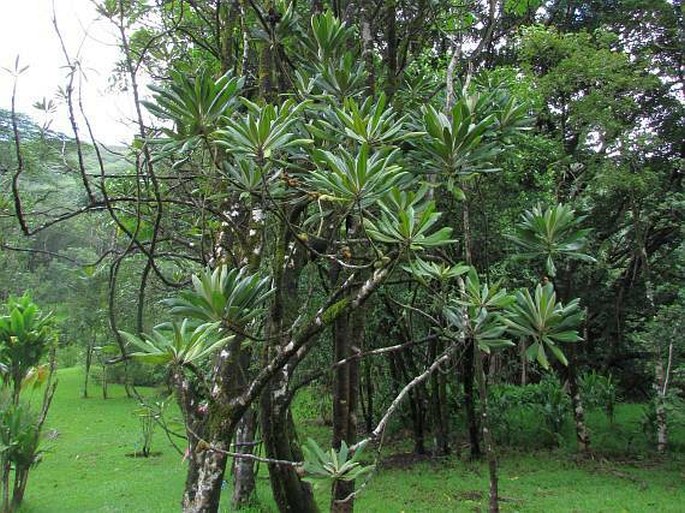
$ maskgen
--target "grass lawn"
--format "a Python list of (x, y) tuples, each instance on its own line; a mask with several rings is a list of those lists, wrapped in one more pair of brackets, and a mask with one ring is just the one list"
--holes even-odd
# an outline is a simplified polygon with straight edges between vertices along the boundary
[[(106, 512), (163, 513), (178, 511), (185, 473), (182, 457), (171, 447), (161, 432), (156, 432), (152, 449), (162, 453), (148, 459), (130, 457), (140, 440), (140, 426), (133, 412), (138, 404), (125, 396), (122, 387), (111, 386), (108, 401), (98, 396), (85, 400), (80, 398), (81, 369), (67, 369), (59, 372), (59, 386), (46, 426), (51, 439), (44, 442), (49, 451), (30, 476), (23, 513), (102, 513)], [(501, 459), (502, 512), (551, 513), (681, 513), (685, 511), (685, 461), (681, 452), (662, 461), (636, 454), (628, 460), (598, 458), (592, 461), (578, 462), (567, 450), (556, 451), (506, 452)], [(465, 462), (455, 458), (442, 462), (416, 461), (412, 458), (390, 458), (360, 495), (356, 509), (360, 513), (486, 512), (487, 469), (484, 465)], [(252, 512), (275, 512), (263, 464), (258, 481), (259, 505)], [(329, 495), (323, 487), (316, 493), (325, 511)], [(617, 425), (623, 425), (621, 415), (635, 415), (628, 405), (618, 412)], [(327, 436), (320, 428), (310, 426), (304, 430), (310, 435)], [(601, 432), (597, 426), (598, 439), (610, 439), (610, 432)], [(684, 429), (675, 433), (682, 438)]]

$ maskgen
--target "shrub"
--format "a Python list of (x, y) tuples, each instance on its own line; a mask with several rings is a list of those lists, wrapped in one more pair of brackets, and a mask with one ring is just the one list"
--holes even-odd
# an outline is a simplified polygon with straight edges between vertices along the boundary
[(126, 366), (120, 363), (108, 366), (107, 373), (107, 378), (109, 383), (125, 384), (126, 382), (135, 386), (148, 386), (152, 387), (164, 384), (166, 377), (166, 371), (164, 367), (149, 364), (134, 360), (127, 362)]
[[(4, 513), (12, 513), (17, 510), (23, 499), (30, 468), (41, 459), (38, 447), (41, 430), (57, 385), (51, 381), (55, 366), (54, 338), (51, 331), (51, 315), (43, 315), (27, 293), (22, 298), (9, 298), (0, 315), (0, 467), (2, 495), (0, 510)], [(33, 412), (22, 398), (22, 392), (29, 387), (36, 387), (45, 386), (42, 405), (38, 413)], [(50, 351), (50, 364), (38, 365)]]
[(613, 423), (616, 405), (618, 400), (616, 386), (612, 379), (611, 375), (605, 376), (592, 371), (581, 376), (580, 381), (581, 392), (584, 400), (585, 407), (589, 409), (603, 409), (611, 423)]
[[(539, 383), (521, 386), (515, 385), (500, 385), (491, 388), (489, 398), (490, 404), (489, 415), (498, 438), (501, 442), (508, 444), (521, 443), (524, 436), (530, 436), (532, 444), (538, 443), (545, 438), (540, 437), (540, 428), (551, 437), (551, 445), (558, 445), (563, 428), (568, 418), (570, 409), (569, 400), (558, 379), (554, 374), (546, 374)], [(534, 419), (542, 419), (543, 422), (533, 422)]]
[(60, 368), (68, 368), (76, 366), (79, 362), (81, 357), (81, 349), (75, 344), (69, 344), (58, 348), (56, 352), (56, 357), (57, 363)]

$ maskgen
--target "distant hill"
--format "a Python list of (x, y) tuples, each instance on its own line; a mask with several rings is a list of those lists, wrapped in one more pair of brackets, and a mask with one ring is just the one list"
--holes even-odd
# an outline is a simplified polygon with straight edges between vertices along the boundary
[[(49, 130), (44, 130), (28, 116), (21, 113), (16, 113), (17, 123), (21, 138), (26, 139), (38, 138), (42, 136), (47, 139), (61, 142), (70, 140), (70, 137), (62, 133)], [(0, 141), (11, 141), (13, 138), (11, 111), (0, 108)]]

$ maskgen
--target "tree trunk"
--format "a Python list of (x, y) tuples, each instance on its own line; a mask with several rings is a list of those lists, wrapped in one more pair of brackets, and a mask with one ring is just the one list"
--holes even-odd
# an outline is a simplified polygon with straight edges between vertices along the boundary
[[(188, 442), (186, 453), (188, 467), (182, 503), (183, 513), (214, 513), (218, 512), (227, 459), (226, 455), (222, 452), (228, 450), (237, 421), (231, 418), (230, 413), (225, 411), (224, 422), (217, 421), (217, 412), (210, 412), (209, 408), (217, 408), (217, 403), (207, 405), (199, 400), (202, 395), (192, 380), (186, 377), (182, 368), (175, 368), (169, 378), (176, 393), (176, 398), (183, 416)], [(215, 365), (220, 366), (222, 362), (221, 355)], [(228, 354), (228, 350), (223, 348), (222, 353)], [(210, 419), (214, 421), (214, 426), (209, 425)]]
[[(235, 509), (239, 509), (252, 501), (255, 488), (254, 460), (243, 458), (238, 458), (233, 460), (233, 489), (232, 504)], [(244, 414), (237, 426), (235, 438), (235, 452), (253, 454), (255, 437), (257, 425), (257, 414), (254, 408), (250, 406)], [(240, 370), (239, 375), (236, 379), (236, 384), (239, 389), (245, 388), (253, 353), (251, 349), (247, 348), (241, 351), (240, 360)]]
[(264, 44), (259, 54), (258, 82), (260, 89), (260, 96), (268, 102), (273, 101), (274, 91), (274, 51), (270, 44)]
[[(666, 451), (668, 443), (667, 416), (665, 405), (669, 377), (673, 353), (673, 344), (672, 341), (669, 345), (667, 367), (664, 369), (662, 349), (658, 343), (654, 346), (655, 366), (655, 382), (656, 402), (655, 409), (657, 436), (657, 451), (661, 454)], [(654, 296), (654, 285), (652, 281), (650, 264), (646, 244), (646, 237), (647, 227), (640, 222), (640, 211), (634, 207), (633, 212), (635, 223), (636, 238), (639, 244), (639, 254), (642, 262), (645, 284), (645, 296), (651, 319), (655, 323), (657, 310)]]
[[(102, 391), (102, 396), (104, 400), (108, 399), (108, 387), (107, 366), (103, 361), (102, 366), (101, 364), (102, 370), (101, 383)], [(102, 355), (101, 358), (105, 358)]]
[(188, 460), (188, 467), (182, 500), (183, 511), (190, 511), (195, 498), (199, 476), (199, 470), (203, 463), (205, 452), (199, 450), (200, 441), (206, 434), (206, 413), (198, 403), (198, 394), (190, 380), (186, 378), (182, 369), (178, 368), (172, 371), (170, 377), (170, 383), (175, 393), (176, 399), (183, 418), (188, 444), (184, 458)]
[(358, 12), (362, 46), (362, 57), (367, 75), (367, 86), (369, 96), (375, 96), (376, 89), (375, 76), (372, 29), (371, 25), (372, 21), (373, 6), (369, 0), (361, 0), (358, 5)]
[(387, 97), (391, 99), (397, 89), (397, 46), (398, 42), (397, 37), (396, 14), (396, 9), (395, 0), (389, 0), (385, 2), (386, 6), (385, 20), (386, 50), (384, 56), (385, 63), (387, 71), (387, 77), (385, 91)]
[[(479, 440), (478, 423), (475, 406), (474, 393), (474, 368), (476, 373), (482, 364), (480, 353), (476, 354), (475, 341), (465, 335), (465, 352), (463, 368), (464, 372), (464, 402), (467, 418), (469, 437), (470, 455), (471, 459), (479, 459), (482, 455)], [(462, 221), (464, 236), (463, 257), (467, 265), (473, 266), (472, 237), (470, 226), (470, 185), (466, 178), (462, 178), (460, 184), (467, 200), (463, 202)], [(453, 100), (452, 93), (447, 97), (446, 114), (451, 117), (451, 107)], [(449, 79), (449, 89), (453, 89), (453, 80)], [(481, 376), (476, 377), (480, 383)]]
[(568, 364), (566, 368), (566, 376), (569, 387), (569, 394), (571, 398), (576, 435), (579, 450), (586, 455), (590, 450), (590, 441), (589, 432), (586, 425), (585, 418), (585, 413), (581, 394), (576, 372), (576, 361), (574, 348), (570, 347), (568, 351)]
[(525, 387), (528, 383), (528, 359), (526, 354), (527, 344), (525, 339), (520, 342), (520, 348), (521, 370), (520, 385)]
[[(578, 361), (576, 353), (576, 347), (573, 343), (568, 345), (567, 356), (568, 364), (564, 367), (562, 366), (562, 376), (565, 376), (569, 389), (569, 394), (573, 411), (574, 423), (578, 448), (583, 455), (589, 454), (590, 450), (590, 437), (585, 420), (585, 412), (577, 374)], [(571, 297), (572, 293), (570, 277), (572, 274), (568, 263), (564, 274), (567, 278), (567, 284), (565, 288), (566, 296)], [(559, 288), (555, 284), (555, 289), (559, 294), (560, 298), (564, 296), (559, 292)]]
[[(437, 456), (445, 456), (450, 454), (446, 388), (446, 376), (442, 373), (438, 371), (431, 375), (431, 403), (434, 443), (435, 446), (434, 451)], [(429, 347), (430, 361), (435, 361), (438, 355), (443, 350), (438, 348), (438, 340), (432, 340)]]
[(124, 388), (127, 398), (131, 399), (135, 397), (135, 395), (132, 390), (133, 386), (132, 379), (129, 369), (129, 364), (128, 360), (124, 360), (123, 364), (124, 366)]
[[(195, 473), (194, 492), (191, 500), (183, 502), (183, 513), (217, 513), (219, 509), (220, 498), (226, 465), (226, 455), (214, 450), (198, 450), (202, 447), (196, 447), (191, 456), (195, 461)], [(226, 446), (222, 441), (212, 440), (210, 445), (221, 450), (227, 450)], [(185, 492), (188, 496), (188, 488)]]
[[(265, 336), (273, 344), (264, 351), (267, 360), (274, 353), (281, 351), (290, 342), (285, 327), (291, 324), (297, 316), (300, 305), (296, 301), (298, 294), (298, 281), (301, 270), (305, 263), (305, 252), (296, 250), (290, 253), (290, 265), (286, 265), (285, 256), (292, 238), (287, 226), (283, 223), (278, 227), (279, 235), (275, 245), (280, 248), (271, 262), (272, 274), (275, 285), (275, 291), (265, 324)], [(291, 361), (282, 367), (265, 387), (261, 395), (260, 417), (265, 453), (271, 459), (294, 461), (301, 461), (302, 455), (295, 438), (295, 431), (290, 412), (291, 395), (288, 390), (291, 378), (298, 362), (298, 357), (294, 356)], [(281, 513), (291, 512), (313, 513), (319, 512), (310, 485), (302, 480), (293, 466), (269, 463), (268, 467), (274, 499)], [(297, 215), (298, 211), (291, 215)]]
[(85, 367), (84, 386), (82, 398), (87, 399), (88, 397), (88, 389), (90, 373), (92, 363), (93, 349), (93, 345), (89, 342), (86, 348), (85, 361)]
[(472, 340), (466, 340), (466, 347), (464, 357), (463, 369), (464, 381), (464, 405), (467, 418), (470, 452), (470, 459), (481, 459), (482, 455), (480, 445), (480, 440), (478, 422), (475, 405), (474, 392), (474, 345)]
[[(283, 368), (273, 379), (263, 392), (261, 400), (261, 420), (262, 435), (266, 456), (272, 459), (292, 461), (301, 461), (302, 456), (294, 439), (294, 428), (290, 415), (287, 392), (290, 372), (289, 368)], [(318, 513), (319, 510), (309, 484), (301, 480), (293, 466), (269, 463), (268, 468), (273, 496), (278, 508), (281, 513)]]
[(10, 479), (11, 463), (7, 457), (3, 457), (2, 460), (2, 513), (9, 513), (10, 503)]
[(661, 392), (664, 388), (665, 378), (665, 373), (663, 363), (659, 360), (656, 364), (655, 368), (656, 386), (656, 406), (655, 410), (656, 416), (657, 440), (657, 450), (659, 454), (665, 454), (668, 444), (667, 414), (665, 407), (665, 394)]
[(368, 361), (364, 363), (364, 381), (362, 389), (365, 391), (366, 404), (364, 405), (363, 395), (361, 400), (364, 415), (365, 431), (368, 434), (373, 431), (374, 423), (374, 395), (375, 391), (372, 376), (372, 363)]
[[(357, 429), (357, 413), (359, 386), (359, 359), (354, 359), (335, 369), (333, 384), (333, 429), (332, 446), (335, 450), (339, 450), (343, 441), (349, 446), (353, 445), (356, 441)], [(358, 351), (363, 337), (363, 322), (359, 322), (363, 313), (357, 311), (355, 314), (342, 316), (335, 321), (333, 326), (334, 346), (334, 361), (338, 361), (348, 358)], [(354, 481), (335, 481), (332, 486), (331, 507), (331, 512), (340, 513), (351, 513), (354, 509), (354, 500), (348, 497), (354, 492), (355, 486)], [(356, 343), (352, 344), (355, 337)]]
[(17, 511), (23, 500), (28, 480), (30, 468), (23, 467), (15, 468), (14, 484), (12, 496), (11, 511)]
[[(254, 461), (246, 458), (235, 458), (233, 464), (233, 489), (232, 504), (235, 509), (239, 509), (249, 504), (252, 500), (256, 485), (255, 480)], [(243, 416), (236, 431), (235, 442), (235, 452), (247, 454), (252, 454), (255, 447), (255, 436), (257, 425), (257, 414), (253, 408), (249, 408)]]
[(208, 405), (197, 404), (198, 393), (193, 393), (186, 401), (186, 408), (189, 414), (190, 427), (197, 426), (188, 433), (191, 442), (190, 447), (191, 464), (194, 460), (196, 468), (190, 467), (186, 484), (186, 496), (192, 496), (191, 501), (184, 501), (184, 513), (216, 513), (218, 510), (228, 457), (223, 451), (228, 451), (239, 424), (247, 410), (238, 410), (229, 406), (230, 400), (238, 395), (244, 387), (244, 376), (242, 370), (246, 356), (242, 348), (244, 340), (243, 336), (236, 336), (231, 342), (220, 350), (215, 359), (212, 375), (213, 379), (207, 392), (209, 399)]
[(481, 407), (481, 424), (486, 455), (487, 456), (489, 475), (489, 505), (488, 509), (489, 513), (499, 513), (498, 483), (497, 466), (497, 458), (494, 445), (494, 441), (490, 427), (488, 415), (487, 378), (484, 370), (483, 361), (483, 356), (480, 351), (474, 350), (475, 354), (476, 369)]
[[(426, 403), (427, 403), (425, 387), (421, 383), (409, 392), (408, 397), (410, 412), (412, 423), (414, 443), (414, 452), (421, 455), (426, 454), (425, 439)], [(410, 349), (408, 349), (397, 354), (397, 365), (404, 382), (410, 382), (420, 372), (413, 363), (414, 359)], [(409, 341), (403, 337), (403, 343)]]

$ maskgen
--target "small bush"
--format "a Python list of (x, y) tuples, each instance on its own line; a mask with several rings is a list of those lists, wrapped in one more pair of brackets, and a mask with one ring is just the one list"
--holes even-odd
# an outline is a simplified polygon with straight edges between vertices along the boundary
[(539, 383), (522, 386), (512, 385), (502, 385), (491, 387), (489, 413), (496, 437), (500, 443), (513, 445), (536, 446), (542, 441), (543, 445), (552, 446), (559, 445), (563, 429), (569, 417), (570, 411), (569, 399), (556, 376), (548, 373)]
[(128, 383), (137, 386), (158, 386), (164, 384), (166, 377), (166, 372), (165, 367), (148, 364), (133, 360), (128, 362), (126, 366), (120, 363), (109, 366), (107, 370), (107, 377), (109, 383), (123, 384)]
[(58, 348), (56, 352), (56, 356), (57, 364), (59, 368), (70, 368), (75, 366), (79, 363), (81, 356), (81, 349), (75, 344), (69, 344)]
[(580, 383), (581, 391), (584, 403), (586, 409), (602, 409), (606, 414), (610, 422), (614, 422), (615, 408), (618, 401), (616, 384), (613, 381), (611, 376), (604, 376), (593, 371), (580, 377)]

